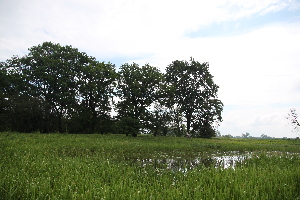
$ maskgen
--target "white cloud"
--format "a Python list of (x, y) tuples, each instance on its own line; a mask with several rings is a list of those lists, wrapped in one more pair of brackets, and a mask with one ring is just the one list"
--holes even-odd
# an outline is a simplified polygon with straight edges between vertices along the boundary
[[(29, 1), (14, 0), (10, 1), (2, 1), (3, 6), (1, 10), (2, 15), (1, 19), (1, 35), (4, 38), (10, 38), (9, 41), (1, 41), (8, 46), (16, 47), (21, 43), (25, 49), (31, 46), (38, 44), (46, 40), (68, 44), (93, 52), (97, 52), (98, 55), (108, 56), (112, 54), (117, 54), (121, 56), (131, 56), (148, 55), (155, 51), (162, 46), (169, 46), (184, 35), (187, 32), (196, 30), (215, 21), (220, 22), (228, 20), (234, 20), (255, 14), (275, 5), (281, 6), (281, 1), (250, 1), (225, 1), (221, 0), (204, 2), (191, 0), (185, 1), (160, 1), (156, 0), (150, 1), (143, 0), (139, 1), (114, 0), (110, 1), (84, 1), (80, 0), (72, 1), (41, 1), (35, 0)], [(294, 5), (298, 3), (293, 0), (284, 4)], [(17, 44), (10, 44), (11, 40), (17, 41)]]
[[(226, 98), (225, 102), (229, 104), (248, 104), (257, 101), (257, 103), (275, 103), (285, 101), (295, 101), (299, 99), (299, 95), (295, 95), (291, 93), (291, 89), (299, 77), (298, 73), (299, 69), (300, 58), (296, 55), (300, 50), (299, 33), (300, 29), (294, 29), (290, 27), (292, 25), (284, 26), (279, 26), (267, 27), (242, 36), (227, 38), (217, 38), (193, 40), (195, 46), (199, 46), (199, 55), (206, 55), (211, 64), (211, 69), (221, 87), (220, 92), (222, 97)], [(299, 23), (292, 26), (300, 27)], [(198, 52), (195, 48), (193, 52)]]
[[(251, 1), (241, 0), (230, 0), (201, 1), (191, 0), (182, 1), (142, 0), (115, 0), (105, 1), (91, 0), (87, 1), (79, 0), (70, 1), (66, 0), (55, 1), (45, 0), (2, 0), (0, 4), (0, 61), (4, 61), (14, 55), (23, 55), (27, 53), (27, 48), (40, 44), (45, 41), (50, 41), (73, 46), (100, 60), (113, 62), (115, 58), (122, 59), (126, 62), (136, 62), (141, 65), (148, 63), (163, 69), (174, 60), (188, 60), (191, 55), (200, 62), (209, 62), (211, 73), (215, 76), (214, 80), (220, 86), (219, 97), (227, 106), (236, 105), (239, 109), (224, 113), (224, 121), (220, 128), (228, 134), (234, 134), (235, 130), (253, 132), (267, 130), (275, 135), (280, 133), (279, 113), (284, 111), (275, 109), (273, 116), (264, 116), (273, 110), (258, 109), (252, 113), (253, 108), (281, 103), (284, 103), (292, 107), (298, 106), (300, 97), (299, 93), (300, 41), (300, 22), (299, 18), (291, 22), (283, 22), (264, 25), (258, 29), (254, 26), (251, 31), (241, 34), (222, 36), (222, 32), (218, 37), (192, 38), (187, 37), (188, 33), (205, 31), (204, 27), (210, 27), (212, 23), (235, 22), (238, 29), (243, 22), (241, 19), (250, 19), (257, 16), (263, 16), (283, 10), (295, 10), (300, 9), (300, 2), (296, 0), (255, 0)], [(241, 119), (252, 116), (245, 121)], [(264, 126), (261, 121), (268, 122)]]
[[(289, 110), (288, 108), (280, 108), (272, 106), (263, 106), (261, 107), (243, 107), (234, 109), (227, 112), (225, 114), (223, 117), (224, 121), (221, 125), (219, 129), (223, 135), (230, 134), (234, 136), (240, 136), (244, 133), (248, 132), (252, 136), (259, 137), (263, 134), (274, 137), (280, 138), (285, 137), (294, 138), (299, 136), (299, 133), (292, 131), (293, 129), (289, 122), (286, 118), (288, 116)], [(298, 105), (297, 109), (298, 111), (300, 107)]]

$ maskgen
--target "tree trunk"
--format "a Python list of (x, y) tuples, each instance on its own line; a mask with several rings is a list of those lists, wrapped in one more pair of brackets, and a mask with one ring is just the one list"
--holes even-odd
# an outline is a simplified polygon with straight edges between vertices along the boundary
[(192, 115), (189, 113), (187, 113), (186, 116), (187, 122), (187, 126), (186, 137), (190, 137), (190, 132), (191, 118)]
[(62, 116), (63, 115), (59, 114), (58, 119), (58, 129), (59, 133), (63, 133), (63, 129), (62, 120)]

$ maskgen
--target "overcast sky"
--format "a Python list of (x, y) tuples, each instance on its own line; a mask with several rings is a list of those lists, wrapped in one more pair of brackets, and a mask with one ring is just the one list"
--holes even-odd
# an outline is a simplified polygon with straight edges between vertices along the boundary
[(191, 0), (178, 1), (150, 0), (0, 0), (0, 61), (4, 61), (14, 55), (22, 56), (28, 53), (28, 48), (49, 41), (63, 45), (71, 45), (101, 61), (114, 63), (118, 68), (121, 64), (135, 62), (141, 65), (146, 63), (164, 70), (173, 60), (189, 60), (192, 55), (198, 62), (209, 62), (210, 70), (216, 84), (220, 86), (219, 98), (224, 104), (223, 121), (219, 129), (222, 135), (230, 134), (236, 137), (247, 132), (252, 136), (268, 135), (274, 137), (295, 137), (300, 135), (293, 131), (286, 118), (291, 108), (295, 108), (300, 116), (300, 0), (215, 0), (211, 1)]

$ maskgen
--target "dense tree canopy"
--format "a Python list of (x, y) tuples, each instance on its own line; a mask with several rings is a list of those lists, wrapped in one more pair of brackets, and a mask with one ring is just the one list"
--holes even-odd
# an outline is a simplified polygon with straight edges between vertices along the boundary
[(203, 137), (210, 137), (213, 131), (212, 128), (212, 123), (217, 120), (222, 121), (221, 114), (223, 106), (222, 102), (217, 99), (218, 86), (213, 82), (213, 76), (209, 72), (209, 67), (208, 63), (200, 63), (196, 61), (192, 60), (191, 62), (184, 61), (180, 61), (176, 60), (171, 64), (167, 68), (166, 79), (172, 89), (171, 90), (173, 95), (171, 99), (173, 105), (177, 106), (179, 110), (184, 116), (186, 120), (187, 134), (199, 134)]
[[(40, 105), (39, 110), (35, 109), (35, 115), (39, 117), (39, 126), (35, 120), (26, 124), (35, 123), (34, 129), (25, 129), (28, 131), (37, 131), (46, 132), (53, 131), (64, 132), (68, 131), (75, 132), (93, 132), (98, 117), (105, 115), (110, 111), (109, 99), (112, 94), (112, 88), (115, 77), (114, 65), (101, 63), (95, 60), (95, 58), (91, 57), (71, 46), (63, 46), (49, 42), (46, 42), (41, 45), (35, 46), (29, 49), (29, 54), (23, 57), (14, 57), (1, 65), (1, 71), (5, 70), (9, 71), (5, 88), (10, 88), (5, 90), (6, 98), (14, 107), (9, 107), (14, 120), (21, 116), (13, 108), (19, 105), (20, 109), (27, 104), (34, 103), (30, 106)], [(30, 119), (29, 112), (24, 112), (24, 119)], [(81, 123), (78, 127), (78, 116), (81, 116)], [(16, 129), (16, 125), (11, 125), (12, 130)], [(19, 113), (22, 110), (17, 109)], [(17, 129), (18, 132), (23, 129)], [(68, 123), (72, 124), (68, 127)]]
[[(72, 116), (73, 122), (71, 127), (76, 127), (77, 131), (89, 133), (98, 132), (95, 130), (98, 123), (104, 125), (108, 123), (109, 113), (111, 110), (111, 105), (110, 103), (113, 96), (115, 83), (114, 85), (116, 75), (115, 70), (115, 66), (110, 63), (106, 64), (103, 62), (92, 61), (89, 65), (84, 66), (78, 76), (78, 91), (77, 100), (79, 104), (76, 109)], [(106, 128), (102, 127), (103, 128), (97, 129), (102, 133), (107, 132)], [(80, 125), (79, 131), (78, 129), (78, 125)], [(68, 129), (71, 130), (72, 128)]]
[[(122, 133), (135, 136), (142, 131), (156, 135), (171, 135), (180, 136), (186, 131), (187, 135), (206, 137), (214, 136), (213, 124), (222, 120), (221, 113), (223, 105), (217, 98), (218, 87), (213, 81), (213, 77), (209, 72), (208, 63), (180, 61), (175, 61), (167, 67), (165, 75), (157, 68), (147, 64), (141, 67), (135, 63), (122, 65), (117, 72), (114, 64), (101, 62), (71, 46), (64, 46), (50, 42), (44, 42), (43, 44), (29, 48), (29, 53), (22, 57), (15, 56), (0, 64), (0, 131), (7, 130), (25, 132), (39, 131), (44, 133), (49, 132), (92, 133)], [(115, 118), (111, 116), (111, 111), (118, 114)]]
[(8, 124), (4, 121), (6, 121), (6, 117), (7, 113), (6, 111), (8, 106), (6, 98), (7, 94), (6, 93), (7, 88), (9, 88), (9, 84), (8, 83), (9, 79), (7, 73), (5, 66), (4, 68), (5, 63), (0, 63), (0, 131), (6, 130)]
[(49, 113), (54, 113), (57, 118), (59, 132), (64, 132), (63, 123), (63, 117), (69, 114), (71, 109), (76, 105), (76, 95), (79, 77), (78, 76), (83, 70), (84, 66), (88, 65), (94, 59), (88, 56), (84, 53), (79, 52), (78, 50), (69, 46), (61, 46), (58, 44), (54, 44), (50, 42), (46, 42), (41, 45), (36, 46), (29, 49), (29, 54), (19, 60), (22, 68), (22, 72), (24, 73), (29, 84), (28, 92), (30, 95), (43, 98), (49, 109), (45, 110), (45, 120), (49, 121)]
[(144, 125), (146, 120), (149, 115), (149, 111), (148, 107), (158, 98), (158, 93), (160, 86), (162, 82), (162, 75), (157, 68), (151, 66), (147, 64), (140, 68), (137, 64), (133, 63), (132, 65), (126, 64), (122, 65), (119, 72), (118, 81), (118, 96), (120, 99), (117, 106), (120, 119), (125, 118), (131, 118), (130, 121), (135, 128), (135, 132), (138, 132), (139, 128)]

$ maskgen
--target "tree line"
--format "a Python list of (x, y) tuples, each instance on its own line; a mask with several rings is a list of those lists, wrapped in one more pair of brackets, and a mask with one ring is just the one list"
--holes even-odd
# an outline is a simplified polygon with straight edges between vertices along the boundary
[(44, 42), (43, 44), (29, 48), (29, 53), (23, 57), (15, 56), (0, 64), (0, 131), (36, 132), (47, 133), (51, 132), (68, 133), (118, 133), (135, 136), (143, 132), (158, 135), (188, 136), (209, 138), (215, 135), (215, 125), (222, 120), (221, 113), (224, 106), (217, 96), (219, 86), (214, 83), (213, 78), (209, 71), (209, 63), (201, 63), (192, 59), (188, 61), (174, 61), (166, 68), (166, 72), (162, 73), (159, 69), (148, 64), (141, 66), (135, 63), (131, 64), (125, 63), (117, 69), (114, 64), (97, 61), (94, 57), (88, 55), (71, 46), (64, 46), (50, 42)]

